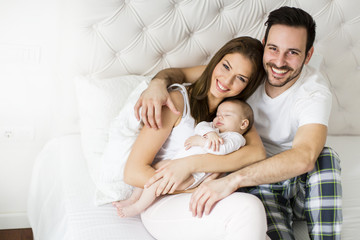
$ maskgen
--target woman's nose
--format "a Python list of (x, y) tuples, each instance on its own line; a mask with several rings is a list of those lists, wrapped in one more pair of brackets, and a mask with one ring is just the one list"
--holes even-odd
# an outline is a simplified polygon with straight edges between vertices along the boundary
[(235, 76), (231, 75), (233, 74), (229, 74), (225, 77), (224, 82), (225, 84), (230, 85), (231, 85)]

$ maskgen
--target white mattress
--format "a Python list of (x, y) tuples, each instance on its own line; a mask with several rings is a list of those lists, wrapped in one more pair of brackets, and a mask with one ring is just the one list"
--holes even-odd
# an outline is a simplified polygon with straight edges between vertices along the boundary
[[(139, 217), (122, 219), (117, 216), (114, 208), (110, 205), (99, 207), (94, 206), (94, 197), (95, 187), (88, 174), (85, 160), (82, 154), (80, 139), (80, 135), (71, 135), (54, 139), (47, 144), (40, 154), (34, 166), (28, 204), (28, 216), (36, 240), (114, 240), (131, 239), (142, 240), (153, 239), (143, 226)], [(344, 219), (342, 239), (346, 240), (355, 239), (360, 228), (360, 192), (358, 188), (360, 181), (360, 152), (356, 150), (360, 145), (360, 137), (328, 137), (328, 145), (333, 147), (339, 154), (342, 161), (343, 201), (343, 209)], [(308, 239), (306, 232), (306, 226), (302, 223), (297, 223), (295, 231), (296, 239)]]
[(110, 240), (128, 240), (133, 239), (142, 240), (153, 239), (143, 226), (139, 216), (132, 218), (121, 218), (117, 216), (114, 208), (111, 204), (100, 207), (94, 205), (94, 195), (95, 187), (88, 174), (85, 160), (82, 154), (79, 135), (72, 135), (52, 140), (47, 144), (39, 156), (34, 166), (33, 175), (30, 191), (28, 205), (28, 217), (34, 233), (35, 240)]

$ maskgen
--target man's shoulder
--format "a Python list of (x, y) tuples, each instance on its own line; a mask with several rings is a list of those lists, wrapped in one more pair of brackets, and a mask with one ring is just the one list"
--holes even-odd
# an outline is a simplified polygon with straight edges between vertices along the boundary
[(324, 75), (322, 72), (310, 66), (306, 65), (304, 65), (303, 72), (303, 77), (302, 75), (303, 80), (303, 84), (314, 84), (328, 88), (329, 88), (329, 81)]
[(329, 82), (329, 80), (319, 71), (310, 66), (305, 65), (303, 70), (303, 74), (301, 82), (298, 87), (300, 91), (296, 91), (301, 94), (302, 93), (313, 94), (314, 92), (328, 94), (332, 95), (331, 94)]

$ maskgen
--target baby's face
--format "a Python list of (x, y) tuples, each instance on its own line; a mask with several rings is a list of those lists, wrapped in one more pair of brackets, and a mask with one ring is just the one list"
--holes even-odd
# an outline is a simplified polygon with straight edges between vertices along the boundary
[(240, 128), (242, 119), (241, 114), (241, 108), (238, 104), (231, 102), (224, 102), (219, 105), (219, 106), (217, 110), (217, 114), (213, 121), (213, 123), (214, 127), (218, 128), (220, 132), (228, 132), (226, 131), (240, 132), (241, 130)]

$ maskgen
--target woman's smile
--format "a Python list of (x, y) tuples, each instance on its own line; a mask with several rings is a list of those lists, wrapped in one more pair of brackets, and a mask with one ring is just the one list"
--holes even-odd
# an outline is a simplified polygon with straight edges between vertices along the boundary
[(216, 83), (217, 88), (220, 92), (224, 92), (229, 91), (229, 90), (230, 89), (225, 86), (217, 79), (216, 81), (217, 85)]

